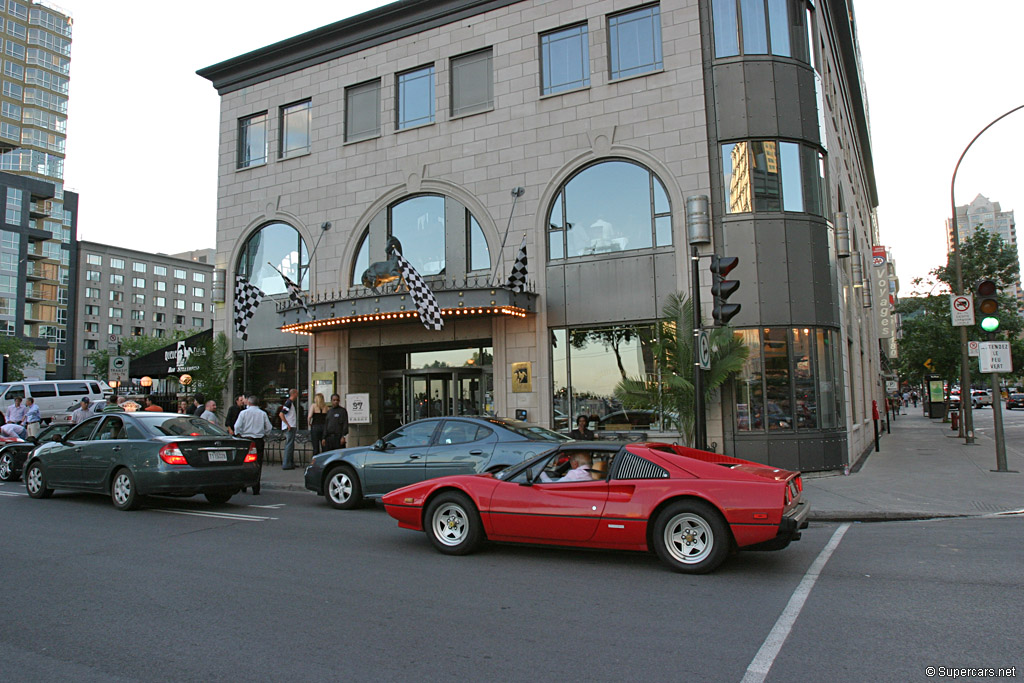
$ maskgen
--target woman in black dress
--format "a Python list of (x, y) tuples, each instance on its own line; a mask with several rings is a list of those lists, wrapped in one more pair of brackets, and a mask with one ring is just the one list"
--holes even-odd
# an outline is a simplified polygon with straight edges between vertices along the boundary
[(317, 393), (314, 398), (314, 402), (310, 409), (309, 417), (310, 431), (310, 439), (314, 456), (324, 451), (324, 446), (326, 415), (328, 409), (323, 394)]

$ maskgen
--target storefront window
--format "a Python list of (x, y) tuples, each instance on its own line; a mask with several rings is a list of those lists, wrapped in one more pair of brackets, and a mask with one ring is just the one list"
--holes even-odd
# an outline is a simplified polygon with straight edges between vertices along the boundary
[(308, 410), (308, 389), (306, 385), (308, 374), (308, 350), (303, 347), (277, 352), (237, 354), (236, 359), (236, 370), (240, 362), (244, 369), (243, 373), (236, 373), (236, 377), (244, 377), (244, 386), (235, 388), (234, 394), (256, 395), (261, 400), (260, 407), (268, 411), (270, 415), (275, 415), (278, 409), (288, 397), (288, 391), (293, 388), (299, 388), (299, 401), (302, 408), (299, 412), (300, 421), (299, 428), (305, 430)]
[(672, 245), (671, 212), (663, 184), (651, 171), (637, 164), (625, 161), (606, 161), (587, 167), (568, 181), (554, 199), (549, 216), (549, 258), (558, 259), (650, 248), (655, 245)]
[(572, 428), (577, 415), (589, 416), (591, 429), (610, 431), (659, 431), (663, 428), (661, 411), (656, 409), (640, 410), (625, 410), (613, 393), (622, 379), (644, 379), (657, 386), (657, 372), (653, 347), (656, 337), (655, 325), (647, 323), (595, 328), (554, 330), (552, 334), (553, 386), (553, 424), (556, 429)]
[(736, 432), (835, 429), (841, 427), (840, 381), (836, 373), (839, 366), (835, 340), (836, 330), (809, 328), (766, 328), (739, 330), (735, 333), (751, 351), (743, 369), (735, 380)]
[(263, 226), (247, 240), (242, 250), (237, 269), (238, 274), (247, 277), (250, 283), (258, 287), (267, 295), (283, 293), (287, 291), (281, 274), (285, 275), (304, 290), (308, 289), (308, 256), (305, 243), (295, 228), (285, 223), (277, 222)]

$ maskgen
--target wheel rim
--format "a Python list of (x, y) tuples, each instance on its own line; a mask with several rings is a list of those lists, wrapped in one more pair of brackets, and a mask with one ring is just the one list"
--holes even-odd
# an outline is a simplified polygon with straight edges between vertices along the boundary
[(438, 541), (447, 546), (457, 546), (465, 539), (469, 531), (469, 521), (466, 512), (460, 505), (453, 503), (448, 503), (439, 507), (433, 514), (432, 523), (433, 534)]
[(113, 487), (113, 491), (115, 502), (119, 505), (125, 505), (131, 494), (131, 482), (127, 474), (121, 472), (115, 479)]
[(12, 468), (11, 460), (9, 455), (0, 456), (0, 479), (7, 480), (11, 476)]
[(353, 484), (349, 476), (343, 472), (331, 477), (329, 484), (329, 494), (332, 500), (338, 503), (345, 503), (351, 498), (353, 490)]
[(708, 522), (700, 516), (692, 513), (685, 513), (673, 517), (665, 528), (664, 535), (665, 547), (674, 559), (684, 564), (696, 564), (707, 558), (714, 546), (714, 534)]
[(42, 475), (39, 467), (34, 467), (29, 471), (26, 482), (29, 493), (36, 493), (42, 488)]

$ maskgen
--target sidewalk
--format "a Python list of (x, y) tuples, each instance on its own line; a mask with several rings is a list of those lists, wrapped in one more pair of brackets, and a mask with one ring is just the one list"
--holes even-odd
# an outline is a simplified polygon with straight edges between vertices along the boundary
[[(868, 521), (978, 515), (1024, 510), (1024, 451), (1015, 443), (1007, 443), (1007, 462), (1010, 473), (991, 472), (996, 467), (994, 442), (990, 430), (977, 431), (976, 444), (968, 446), (945, 423), (923, 417), (920, 408), (892, 420), (890, 434), (883, 434), (879, 452), (870, 452), (856, 472), (848, 476), (830, 473), (809, 473), (804, 475), (804, 496), (811, 504), (811, 519), (826, 521)], [(275, 463), (264, 466), (262, 481), (263, 488), (304, 492), (304, 465), (285, 472)]]
[(1024, 510), (1024, 456), (1017, 444), (1007, 443), (1007, 463), (1010, 473), (993, 472), (996, 466), (995, 445), (990, 429), (976, 432), (976, 444), (968, 445), (951, 430), (949, 424), (923, 417), (921, 409), (910, 408), (910, 414), (898, 416), (891, 424), (891, 434), (883, 434), (878, 452), (871, 451), (857, 472), (848, 476), (808, 474), (804, 476), (804, 497), (811, 503), (811, 519), (867, 521), (977, 515)]

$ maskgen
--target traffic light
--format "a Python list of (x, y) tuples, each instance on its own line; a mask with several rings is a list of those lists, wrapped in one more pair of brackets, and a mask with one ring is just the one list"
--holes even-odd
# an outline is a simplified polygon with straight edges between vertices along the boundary
[(728, 280), (724, 278), (738, 265), (739, 258), (713, 255), (711, 259), (711, 271), (713, 275), (712, 291), (713, 297), (713, 307), (712, 316), (716, 326), (722, 326), (728, 323), (740, 310), (740, 304), (730, 304), (725, 301), (740, 287), (740, 282), (736, 280)]
[(985, 332), (995, 332), (999, 327), (999, 320), (997, 316), (999, 306), (999, 302), (997, 297), (998, 289), (994, 281), (990, 280), (982, 280), (976, 287), (976, 309), (982, 317), (980, 325)]

